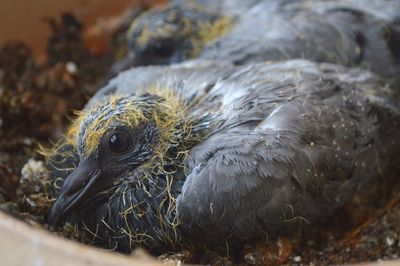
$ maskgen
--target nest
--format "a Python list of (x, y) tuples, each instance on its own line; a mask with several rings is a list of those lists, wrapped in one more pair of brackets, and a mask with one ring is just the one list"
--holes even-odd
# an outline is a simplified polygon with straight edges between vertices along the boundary
[[(113, 61), (113, 50), (120, 51), (120, 47), (112, 47), (108, 54), (93, 56), (85, 47), (81, 38), (82, 26), (72, 15), (64, 14), (60, 21), (52, 21), (53, 34), (48, 43), (48, 62), (38, 67), (27, 45), (15, 42), (4, 44), (0, 51), (0, 209), (34, 226), (47, 229), (46, 220), (47, 213), (55, 197), (47, 190), (48, 174), (43, 162), (44, 158), (37, 152), (39, 146), (50, 147), (60, 138), (70, 123), (69, 117), (74, 117), (72, 110), (81, 109), (86, 101), (102, 81)], [(362, 262), (382, 259), (397, 258), (400, 254), (399, 243), (400, 235), (400, 203), (399, 188), (394, 188), (393, 194), (381, 193), (387, 189), (388, 184), (380, 184), (375, 191), (369, 191), (354, 200), (352, 207), (343, 207), (328, 223), (316, 225), (305, 235), (298, 235), (272, 242), (264, 242), (245, 246), (239, 259), (242, 264), (252, 265), (259, 264), (289, 264), (294, 263), (311, 264), (337, 264)], [(234, 264), (239, 258), (232, 258), (206, 250), (200, 250), (190, 247), (185, 247), (179, 253), (162, 255), (160, 259), (168, 264), (182, 262), (191, 263)], [(79, 241), (87, 241), (74, 225), (68, 224), (56, 234)], [(71, 27), (76, 30), (71, 38)]]

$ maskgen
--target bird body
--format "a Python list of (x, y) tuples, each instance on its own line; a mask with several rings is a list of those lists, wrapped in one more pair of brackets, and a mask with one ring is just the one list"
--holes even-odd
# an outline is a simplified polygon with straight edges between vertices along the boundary
[(94, 96), (71, 127), (64, 142), (56, 147), (48, 162), (54, 180), (62, 180), (58, 197), (49, 214), (49, 222), (54, 225), (67, 221), (78, 223), (84, 232), (98, 245), (127, 252), (138, 246), (143, 246), (156, 253), (176, 249), (185, 241), (215, 247), (237, 246), (253, 240), (290, 233), (329, 216), (339, 207), (350, 200), (357, 191), (373, 181), (385, 177), (396, 177), (400, 170), (397, 153), (400, 147), (400, 110), (399, 100), (393, 89), (369, 72), (331, 64), (319, 64), (304, 60), (291, 60), (284, 62), (235, 66), (231, 63), (195, 61), (169, 66), (138, 67), (122, 72), (114, 78)]
[(398, 82), (400, 55), (400, 3), (396, 1), (363, 1), (353, 0), (331, 1), (289, 1), (285, 0), (263, 1), (213, 1), (174, 1), (167, 8), (146, 13), (135, 20), (128, 34), (129, 42), (129, 55), (124, 61), (115, 65), (112, 72), (116, 73), (130, 66), (141, 65), (167, 64), (180, 62), (193, 58), (225, 60), (238, 65), (272, 60), (307, 59), (318, 62), (328, 62), (351, 66), (359, 66), (370, 70), (393, 82)]

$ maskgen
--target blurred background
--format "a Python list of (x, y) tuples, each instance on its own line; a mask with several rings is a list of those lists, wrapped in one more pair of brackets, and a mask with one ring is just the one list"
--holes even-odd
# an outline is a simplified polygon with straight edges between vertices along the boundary
[(46, 18), (56, 18), (62, 13), (68, 12), (74, 14), (85, 26), (84, 38), (92, 50), (92, 52), (101, 52), (105, 49), (104, 44), (111, 33), (118, 26), (118, 22), (125, 16), (128, 16), (129, 10), (145, 5), (148, 6), (161, 5), (168, 1), (164, 0), (115, 0), (111, 1), (107, 0), (40, 0), (32, 1), (20, 0), (8, 1), (2, 0), (0, 3), (0, 16), (1, 20), (0, 29), (0, 46), (7, 41), (16, 40), (28, 43), (34, 54), (37, 59), (42, 62), (46, 59), (45, 46), (48, 38), (51, 32), (46, 22)]

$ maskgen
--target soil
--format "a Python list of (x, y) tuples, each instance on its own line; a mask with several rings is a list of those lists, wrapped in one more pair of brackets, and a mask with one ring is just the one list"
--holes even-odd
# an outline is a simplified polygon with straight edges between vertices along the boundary
[[(27, 43), (10, 42), (0, 47), (0, 209), (34, 226), (46, 228), (45, 218), (53, 200), (46, 191), (47, 178), (42, 156), (37, 151), (40, 146), (50, 147), (61, 136), (73, 115), (73, 110), (79, 110), (102, 83), (113, 63), (124, 54), (124, 32), (128, 24), (122, 22), (112, 38), (114, 41), (104, 53), (91, 54), (89, 46), (82, 39), (83, 25), (71, 14), (63, 14), (60, 18), (48, 21), (53, 33), (48, 41), (47, 52), (48, 61), (44, 64), (38, 66)], [(400, 254), (400, 186), (391, 184), (377, 184), (375, 190), (356, 197), (350, 206), (344, 207), (330, 220), (318, 225), (313, 225), (310, 231), (293, 236), (246, 246), (242, 254), (235, 260), (207, 251), (185, 250), (173, 255), (165, 254), (159, 258), (165, 262), (175, 264), (179, 262), (200, 264), (249, 265), (298, 265), (303, 264), (316, 265), (354, 263), (398, 258)], [(57, 233), (69, 238), (80, 238), (74, 226), (69, 225)]]

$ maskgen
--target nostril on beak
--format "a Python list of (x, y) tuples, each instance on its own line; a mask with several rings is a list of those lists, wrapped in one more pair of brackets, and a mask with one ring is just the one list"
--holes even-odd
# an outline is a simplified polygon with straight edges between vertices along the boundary
[(86, 200), (89, 196), (96, 184), (101, 173), (99, 169), (88, 170), (85, 164), (80, 164), (77, 169), (69, 175), (64, 183), (59, 196), (57, 200), (53, 204), (48, 214), (47, 221), (51, 228), (53, 229), (59, 225), (61, 221), (65, 218)]

